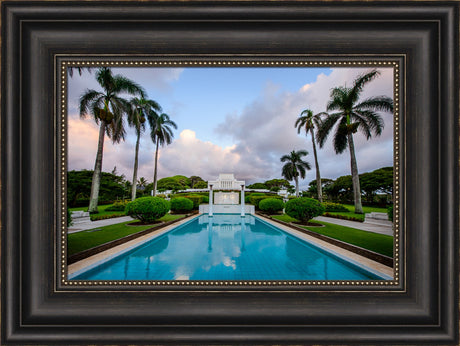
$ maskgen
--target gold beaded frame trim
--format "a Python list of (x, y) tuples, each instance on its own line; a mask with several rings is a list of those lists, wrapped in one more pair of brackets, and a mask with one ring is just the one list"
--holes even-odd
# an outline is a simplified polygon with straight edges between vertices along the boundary
[[(55, 234), (55, 289), (59, 287), (66, 290), (73, 288), (86, 289), (90, 288), (102, 291), (110, 290), (110, 287), (125, 290), (138, 289), (169, 290), (229, 290), (244, 290), (262, 288), (272, 290), (330, 290), (362, 291), (368, 289), (372, 291), (405, 291), (405, 280), (400, 280), (405, 269), (405, 260), (401, 260), (401, 253), (405, 253), (405, 233), (401, 235), (400, 207), (401, 201), (400, 130), (401, 101), (405, 96), (401, 89), (405, 89), (405, 55), (375, 56), (274, 56), (266, 57), (250, 56), (221, 58), (223, 57), (204, 57), (184, 58), (179, 56), (165, 57), (153, 57), (109, 56), (103, 57), (67, 56), (55, 56), (56, 81), (55, 86), (56, 102), (57, 152), (59, 184), (60, 191), (58, 202), (60, 213), (60, 223)], [(67, 204), (66, 192), (67, 156), (67, 104), (68, 68), (84, 68), (86, 67), (153, 67), (157, 68), (166, 67), (309, 67), (376, 68), (380, 67), (393, 68), (394, 112), (393, 111), (394, 175), (393, 196), (394, 200), (393, 221), (394, 238), (393, 271), (393, 280), (269, 280), (265, 281), (257, 280), (244, 281), (240, 280), (168, 280), (68, 280), (67, 267)]]

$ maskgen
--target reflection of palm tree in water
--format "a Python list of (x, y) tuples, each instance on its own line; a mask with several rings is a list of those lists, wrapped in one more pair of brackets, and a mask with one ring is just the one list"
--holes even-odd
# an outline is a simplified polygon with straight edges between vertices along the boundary
[(240, 249), (242, 253), (243, 252), (245, 251), (245, 234), (247, 230), (251, 231), (250, 226), (248, 225), (246, 225), (245, 218), (242, 217), (241, 220), (241, 245)]
[[(208, 224), (207, 228), (208, 232), (208, 252), (212, 252), (212, 236), (213, 228), (212, 221), (210, 221)], [(209, 219), (211, 220), (211, 218)]]
[(129, 263), (129, 256), (126, 256), (125, 258), (124, 275), (124, 280), (127, 280), (128, 279)]

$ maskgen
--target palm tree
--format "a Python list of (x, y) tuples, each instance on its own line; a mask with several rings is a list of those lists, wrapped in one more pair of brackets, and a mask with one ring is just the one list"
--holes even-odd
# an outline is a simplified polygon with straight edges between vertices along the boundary
[(68, 70), (69, 75), (72, 79), (74, 71), (75, 68), (78, 72), (80, 76), (81, 76), (84, 70), (86, 70), (90, 73), (92, 72), (92, 68), (90, 67), (69, 67)]
[(376, 111), (382, 111), (393, 112), (393, 100), (386, 96), (379, 96), (371, 97), (359, 103), (360, 95), (365, 85), (373, 80), (381, 74), (375, 69), (357, 77), (353, 82), (353, 86), (349, 88), (345, 86), (340, 87), (336, 87), (331, 90), (331, 98), (327, 105), (327, 111), (337, 111), (333, 114), (323, 113), (326, 117), (322, 122), (317, 132), (317, 141), (322, 148), (326, 140), (333, 127), (338, 123), (334, 136), (333, 143), (336, 154), (342, 153), (348, 146), (350, 154), (351, 172), (352, 176), (354, 197), (355, 213), (363, 213), (361, 198), (361, 192), (353, 138), (353, 134), (360, 130), (368, 140), (374, 135), (379, 137), (384, 127), (384, 123), (382, 118)]
[(310, 170), (312, 168), (308, 162), (302, 160), (302, 157), (308, 155), (308, 152), (305, 150), (294, 151), (293, 149), (290, 154), (281, 156), (280, 162), (287, 162), (282, 169), (282, 174), (284, 178), (290, 181), (293, 180), (295, 181), (296, 191), (296, 197), (299, 197), (299, 175), (303, 180), (305, 177), (306, 170)]
[(101, 174), (102, 169), (103, 147), (105, 134), (112, 139), (112, 143), (118, 143), (124, 139), (125, 133), (123, 115), (128, 113), (129, 109), (129, 102), (118, 95), (125, 93), (144, 97), (145, 92), (141, 86), (123, 76), (119, 75), (113, 75), (109, 68), (104, 67), (97, 70), (95, 77), (103, 91), (87, 89), (80, 97), (80, 118), (86, 118), (89, 114), (99, 126), (99, 136), (97, 152), (92, 180), (90, 200), (88, 212), (97, 212), (97, 208)]
[(318, 128), (320, 121), (320, 114), (315, 114), (309, 109), (305, 109), (300, 115), (298, 119), (296, 120), (295, 125), (299, 134), (303, 128), (307, 136), (309, 131), (312, 139), (313, 150), (315, 162), (316, 171), (317, 191), (318, 199), (322, 204), (322, 188), (320, 172), (317, 155), (315, 140), (314, 127)]
[(144, 177), (140, 177), (137, 183), (137, 184), (141, 189), (145, 189), (149, 183), (148, 182)]
[(138, 154), (139, 150), (140, 138), (141, 134), (145, 131), (145, 122), (148, 117), (152, 116), (151, 113), (157, 116), (159, 115), (156, 112), (162, 111), (160, 105), (156, 102), (152, 100), (148, 100), (142, 97), (140, 98), (135, 97), (130, 100), (130, 104), (131, 108), (128, 117), (128, 124), (135, 128), (136, 133), (137, 137), (135, 151), (135, 156), (133, 174), (132, 185), (131, 198), (133, 201), (136, 197), (138, 162)]
[(163, 146), (171, 143), (174, 136), (173, 135), (171, 127), (177, 130), (177, 125), (173, 122), (167, 114), (163, 113), (159, 115), (150, 114), (148, 118), (149, 123), (151, 130), (151, 138), (154, 144), (156, 144), (155, 159), (153, 195), (154, 196), (156, 195), (157, 185), (157, 171), (158, 155), (159, 145)]

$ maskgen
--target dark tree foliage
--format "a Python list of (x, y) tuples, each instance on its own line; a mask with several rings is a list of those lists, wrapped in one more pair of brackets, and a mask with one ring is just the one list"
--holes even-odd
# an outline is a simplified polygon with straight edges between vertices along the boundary
[(274, 187), (276, 187), (280, 189), (284, 188), (288, 188), (290, 185), (289, 181), (285, 179), (270, 179), (272, 180), (265, 181), (264, 184), (268, 189), (270, 189)]
[[(67, 193), (68, 205), (71, 207), (82, 206), (86, 206), (89, 200), (91, 189), (91, 182), (93, 175), (93, 170), (88, 170), (76, 171), (67, 171)], [(102, 172), (101, 181), (101, 185), (99, 195), (99, 202), (109, 202), (127, 197), (124, 177), (112, 173)]]
[(259, 183), (255, 183), (247, 186), (247, 188), (252, 189), (268, 189), (268, 187), (263, 183), (257, 182)]

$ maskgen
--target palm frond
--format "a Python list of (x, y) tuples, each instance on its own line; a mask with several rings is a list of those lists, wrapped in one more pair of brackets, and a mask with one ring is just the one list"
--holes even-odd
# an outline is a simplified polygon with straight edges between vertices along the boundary
[(372, 70), (359, 76), (354, 80), (353, 85), (350, 94), (353, 104), (358, 101), (360, 93), (361, 93), (365, 85), (380, 75), (380, 73), (376, 68)]
[(146, 94), (146, 92), (144, 88), (135, 82), (125, 77), (120, 75), (117, 75), (113, 77), (114, 84), (114, 88), (113, 89), (114, 93), (122, 93), (124, 92), (133, 95), (138, 95), (143, 98), (145, 98)]
[(348, 131), (347, 126), (346, 119), (347, 118), (343, 117), (340, 122), (334, 135), (333, 142), (333, 146), (336, 153), (339, 154), (343, 152), (347, 147), (347, 137)]
[(344, 113), (340, 112), (339, 113), (327, 114), (327, 116), (321, 123), (317, 130), (316, 135), (316, 140), (318, 144), (319, 144), (321, 148), (323, 147), (326, 141), (329, 134), (338, 120), (342, 117), (344, 117)]
[(393, 113), (393, 99), (389, 97), (385, 96), (376, 96), (367, 99), (354, 106), (354, 109), (361, 110), (386, 111), (387, 112)]
[[(373, 111), (367, 110), (361, 110), (359, 111), (355, 111), (352, 113), (356, 116), (359, 116), (361, 120), (360, 123), (366, 123), (368, 126), (371, 132), (377, 136), (381, 135), (382, 132), (384, 128), (384, 123), (383, 119), (380, 115)], [(366, 138), (368, 139), (372, 136), (370, 136)]]
[(93, 103), (95, 99), (96, 99), (102, 95), (101, 93), (95, 90), (91, 89), (86, 89), (84, 93), (80, 96), (79, 102), (79, 106), (80, 116), (84, 119), (90, 111), (91, 107), (91, 103)]

